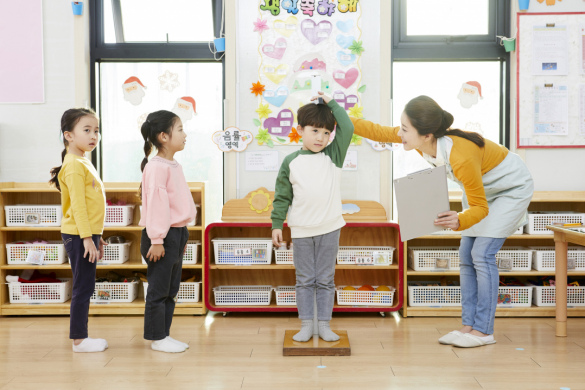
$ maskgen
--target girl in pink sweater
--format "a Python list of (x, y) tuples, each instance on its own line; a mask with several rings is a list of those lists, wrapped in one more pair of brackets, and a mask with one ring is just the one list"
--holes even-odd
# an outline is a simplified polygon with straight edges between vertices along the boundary
[[(140, 129), (145, 142), (144, 147), (145, 157), (141, 163), (142, 177), (140, 192), (142, 200), (142, 213), (139, 225), (144, 227), (141, 239), (141, 254), (147, 261), (148, 292), (146, 296), (144, 338), (152, 341), (151, 348), (157, 351), (173, 353), (184, 352), (189, 346), (170, 337), (170, 330), (176, 299), (180, 285), (182, 269), (182, 260), (189, 234), (186, 225), (196, 217), (196, 209), (181, 166), (174, 158), (175, 153), (184, 149), (186, 142), (186, 136), (180, 118), (172, 112), (161, 110), (150, 114)], [(158, 150), (157, 155), (148, 160), (154, 146)]]

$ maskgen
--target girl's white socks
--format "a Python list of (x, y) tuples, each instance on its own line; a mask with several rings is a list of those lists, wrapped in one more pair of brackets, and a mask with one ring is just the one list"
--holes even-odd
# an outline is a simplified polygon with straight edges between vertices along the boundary
[(300, 342), (306, 342), (310, 340), (312, 338), (313, 334), (313, 320), (302, 320), (302, 326), (300, 332), (299, 332), (293, 336), (293, 340)]
[(319, 337), (325, 341), (337, 341), (341, 338), (331, 330), (330, 327), (329, 321), (318, 321), (318, 325)]
[(169, 336), (168, 336), (165, 338), (179, 345), (185, 347), (183, 348), (187, 349), (189, 348), (189, 344), (179, 341)]
[(88, 337), (83, 340), (80, 344), (76, 345), (73, 342), (72, 348), (74, 352), (82, 353), (97, 352), (101, 352), (108, 348), (107, 340), (103, 339), (93, 339)]
[(152, 341), (151, 348), (156, 351), (171, 353), (178, 353), (185, 352), (186, 348), (170, 340), (168, 336), (164, 339), (160, 340)]

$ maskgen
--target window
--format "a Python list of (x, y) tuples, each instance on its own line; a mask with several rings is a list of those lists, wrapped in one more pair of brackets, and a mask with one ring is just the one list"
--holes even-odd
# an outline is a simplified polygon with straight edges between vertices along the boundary
[[(409, 100), (420, 95), (427, 95), (437, 101), (440, 106), (454, 116), (453, 128), (478, 132), (488, 139), (509, 146), (509, 103), (505, 98), (509, 92), (509, 56), (500, 44), (497, 36), (509, 36), (509, 3), (502, 0), (446, 0), (442, 1), (424, 0), (398, 0), (393, 3), (392, 76), (393, 124), (398, 127), (403, 109)], [(406, 152), (400, 149), (393, 152), (393, 173), (394, 179), (430, 166), (416, 151)], [(470, 85), (476, 88), (481, 97), (476, 102), (463, 98), (461, 91)], [(460, 190), (455, 183), (449, 182), (449, 190)]]
[(220, 35), (221, 1), (157, 0), (101, 0), (90, 3), (92, 28), (90, 56), (94, 65), (91, 76), (93, 81), (92, 106), (97, 108), (101, 123), (102, 139), (95, 162), (105, 182), (135, 182), (141, 180), (140, 163), (144, 157), (144, 142), (139, 129), (149, 112), (165, 109), (177, 113), (182, 120), (187, 136), (187, 147), (175, 156), (182, 166), (187, 181), (206, 181), (206, 219), (212, 221), (220, 218), (223, 201), (223, 154), (211, 141), (212, 134), (223, 129), (223, 61), (215, 61), (207, 42)]

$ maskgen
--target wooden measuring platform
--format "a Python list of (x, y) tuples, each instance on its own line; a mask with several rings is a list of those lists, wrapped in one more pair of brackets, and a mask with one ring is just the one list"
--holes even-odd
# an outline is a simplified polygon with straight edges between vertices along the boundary
[(340, 340), (333, 342), (328, 342), (323, 340), (317, 335), (313, 335), (313, 338), (307, 342), (300, 342), (294, 341), (292, 337), (299, 331), (297, 330), (286, 330), (285, 333), (283, 348), (283, 356), (351, 356), (351, 350), (347, 332), (344, 330), (334, 330), (332, 331), (340, 336)]

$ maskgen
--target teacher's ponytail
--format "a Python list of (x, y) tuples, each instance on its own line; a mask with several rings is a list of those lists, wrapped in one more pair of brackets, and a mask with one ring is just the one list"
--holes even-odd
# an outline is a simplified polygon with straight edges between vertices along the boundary
[(484, 139), (479, 133), (450, 128), (454, 120), (453, 115), (444, 110), (431, 98), (427, 96), (421, 95), (409, 101), (405, 107), (404, 111), (414, 127), (420, 135), (434, 134), (435, 138), (440, 138), (446, 135), (451, 136), (455, 136), (466, 139), (474, 143), (480, 147), (484, 147), (485, 143)]

